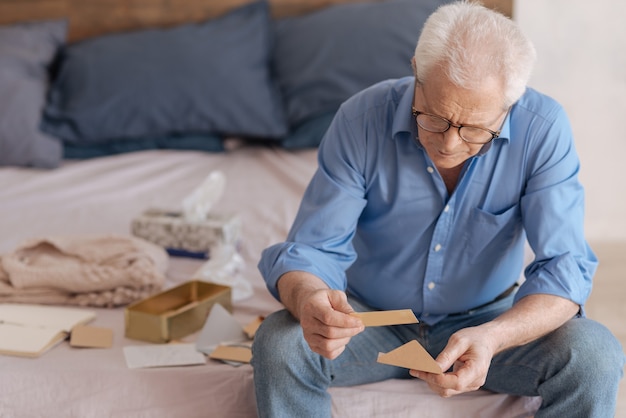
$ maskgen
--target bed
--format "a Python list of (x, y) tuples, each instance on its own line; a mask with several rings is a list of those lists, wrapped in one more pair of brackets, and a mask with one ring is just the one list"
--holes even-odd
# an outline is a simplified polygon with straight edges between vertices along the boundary
[[(212, 172), (218, 170), (225, 174), (226, 189), (212, 211), (238, 214), (242, 225), (238, 250), (244, 262), (239, 274), (252, 286), (253, 295), (234, 302), (233, 316), (242, 325), (282, 307), (266, 290), (256, 266), (261, 251), (271, 244), (283, 240), (297, 211), (300, 198), (317, 165), (315, 147), (289, 147), (279, 141), (247, 140), (232, 135), (221, 141), (223, 148), (218, 152), (193, 149), (164, 149), (146, 147), (132, 152), (107, 152), (96, 158), (62, 158), (54, 168), (11, 165), (0, 166), (0, 254), (9, 252), (30, 238), (78, 234), (129, 234), (132, 220), (148, 208), (177, 209), (182, 200)], [(252, 367), (247, 364), (237, 366), (210, 359), (198, 366), (128, 369), (123, 352), (124, 346), (150, 344), (124, 337), (124, 305), (113, 308), (95, 308), (96, 318), (91, 325), (113, 329), (114, 336), (112, 348), (73, 348), (65, 341), (36, 359), (0, 355), (0, 417), (226, 417), (256, 417)], [(480, 391), (446, 399), (439, 398), (422, 382), (411, 379), (384, 382), (348, 388), (332, 388), (334, 417), (531, 417), (539, 404), (539, 398), (516, 397)], [(95, 2), (91, 13), (78, 13), (70, 1), (3, 2), (0, 6), (3, 23), (70, 15), (70, 40), (86, 39), (113, 30), (125, 30), (164, 23), (169, 2)], [(173, 256), (169, 258), (164, 288), (170, 288), (191, 279), (205, 260)], [(89, 23), (95, 9), (127, 17), (148, 4), (152, 5), (151, 19), (119, 19), (115, 28), (103, 24), (95, 31)], [(200, 2), (176, 2), (181, 9), (170, 19), (196, 20)], [(311, 4), (285, 1), (283, 7), (274, 10), (275, 16), (312, 10)], [(198, 333), (183, 338), (182, 342), (194, 342)], [(214, 8), (209, 14), (222, 12)], [(29, 8), (17, 4), (29, 3)]]

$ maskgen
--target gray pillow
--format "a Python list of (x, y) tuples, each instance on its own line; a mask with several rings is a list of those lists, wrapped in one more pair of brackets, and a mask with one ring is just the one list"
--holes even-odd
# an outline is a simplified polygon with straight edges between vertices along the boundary
[(440, 0), (388, 0), (375, 2), (343, 4), (332, 6), (311, 14), (278, 20), (274, 26), (275, 42), (273, 57), (274, 70), (285, 104), (290, 126), (297, 126), (311, 118), (337, 110), (340, 104), (355, 93), (379, 81), (410, 75), (412, 71), (410, 62), (422, 27), (428, 16), (439, 6), (450, 1)]
[(58, 140), (40, 131), (39, 126), (49, 83), (48, 68), (52, 62), (59, 47), (65, 42), (67, 29), (66, 21), (45, 21), (5, 26), (0, 26), (0, 165), (25, 166), (40, 168), (53, 168), (58, 166), (62, 157), (62, 145)]
[(52, 87), (44, 114), (43, 130), (71, 143), (95, 144), (114, 140), (151, 138), (189, 134), (216, 134), (249, 137), (274, 138), (283, 136), (287, 131), (286, 119), (278, 91), (269, 75), (270, 45), (270, 19), (268, 3), (261, 1), (240, 7), (221, 17), (197, 24), (188, 24), (166, 29), (142, 30), (99, 37), (68, 46), (61, 55), (59, 72)]

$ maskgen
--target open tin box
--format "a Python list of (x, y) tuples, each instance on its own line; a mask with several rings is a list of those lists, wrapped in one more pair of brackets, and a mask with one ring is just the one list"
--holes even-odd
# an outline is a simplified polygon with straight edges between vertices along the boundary
[(197, 280), (193, 280), (139, 301), (133, 303), (125, 309), (125, 337), (155, 343), (163, 343), (182, 338), (197, 331), (202, 328), (213, 305), (218, 303), (232, 313), (231, 287)]

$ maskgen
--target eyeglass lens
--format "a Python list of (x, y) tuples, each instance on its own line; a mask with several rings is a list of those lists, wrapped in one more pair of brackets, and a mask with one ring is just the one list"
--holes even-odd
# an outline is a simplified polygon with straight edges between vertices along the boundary
[[(442, 133), (448, 130), (452, 125), (446, 120), (437, 116), (420, 113), (417, 117), (417, 123), (424, 129), (430, 132), (437, 133)], [(481, 128), (466, 126), (462, 126), (459, 130), (459, 135), (467, 142), (481, 144), (487, 143), (492, 140), (493, 136), (490, 132)]]

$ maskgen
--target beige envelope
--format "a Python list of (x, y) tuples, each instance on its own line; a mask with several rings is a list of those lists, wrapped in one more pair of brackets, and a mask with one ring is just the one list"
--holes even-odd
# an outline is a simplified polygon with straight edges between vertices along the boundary
[(440, 367), (432, 357), (415, 339), (387, 353), (379, 353), (377, 361), (380, 363), (417, 370), (438, 374), (442, 374), (442, 371)]
[(351, 313), (352, 316), (359, 317), (363, 322), (365, 326), (383, 326), (418, 323), (418, 321), (411, 309), (404, 309), (402, 310), (376, 311), (366, 312), (357, 312)]

